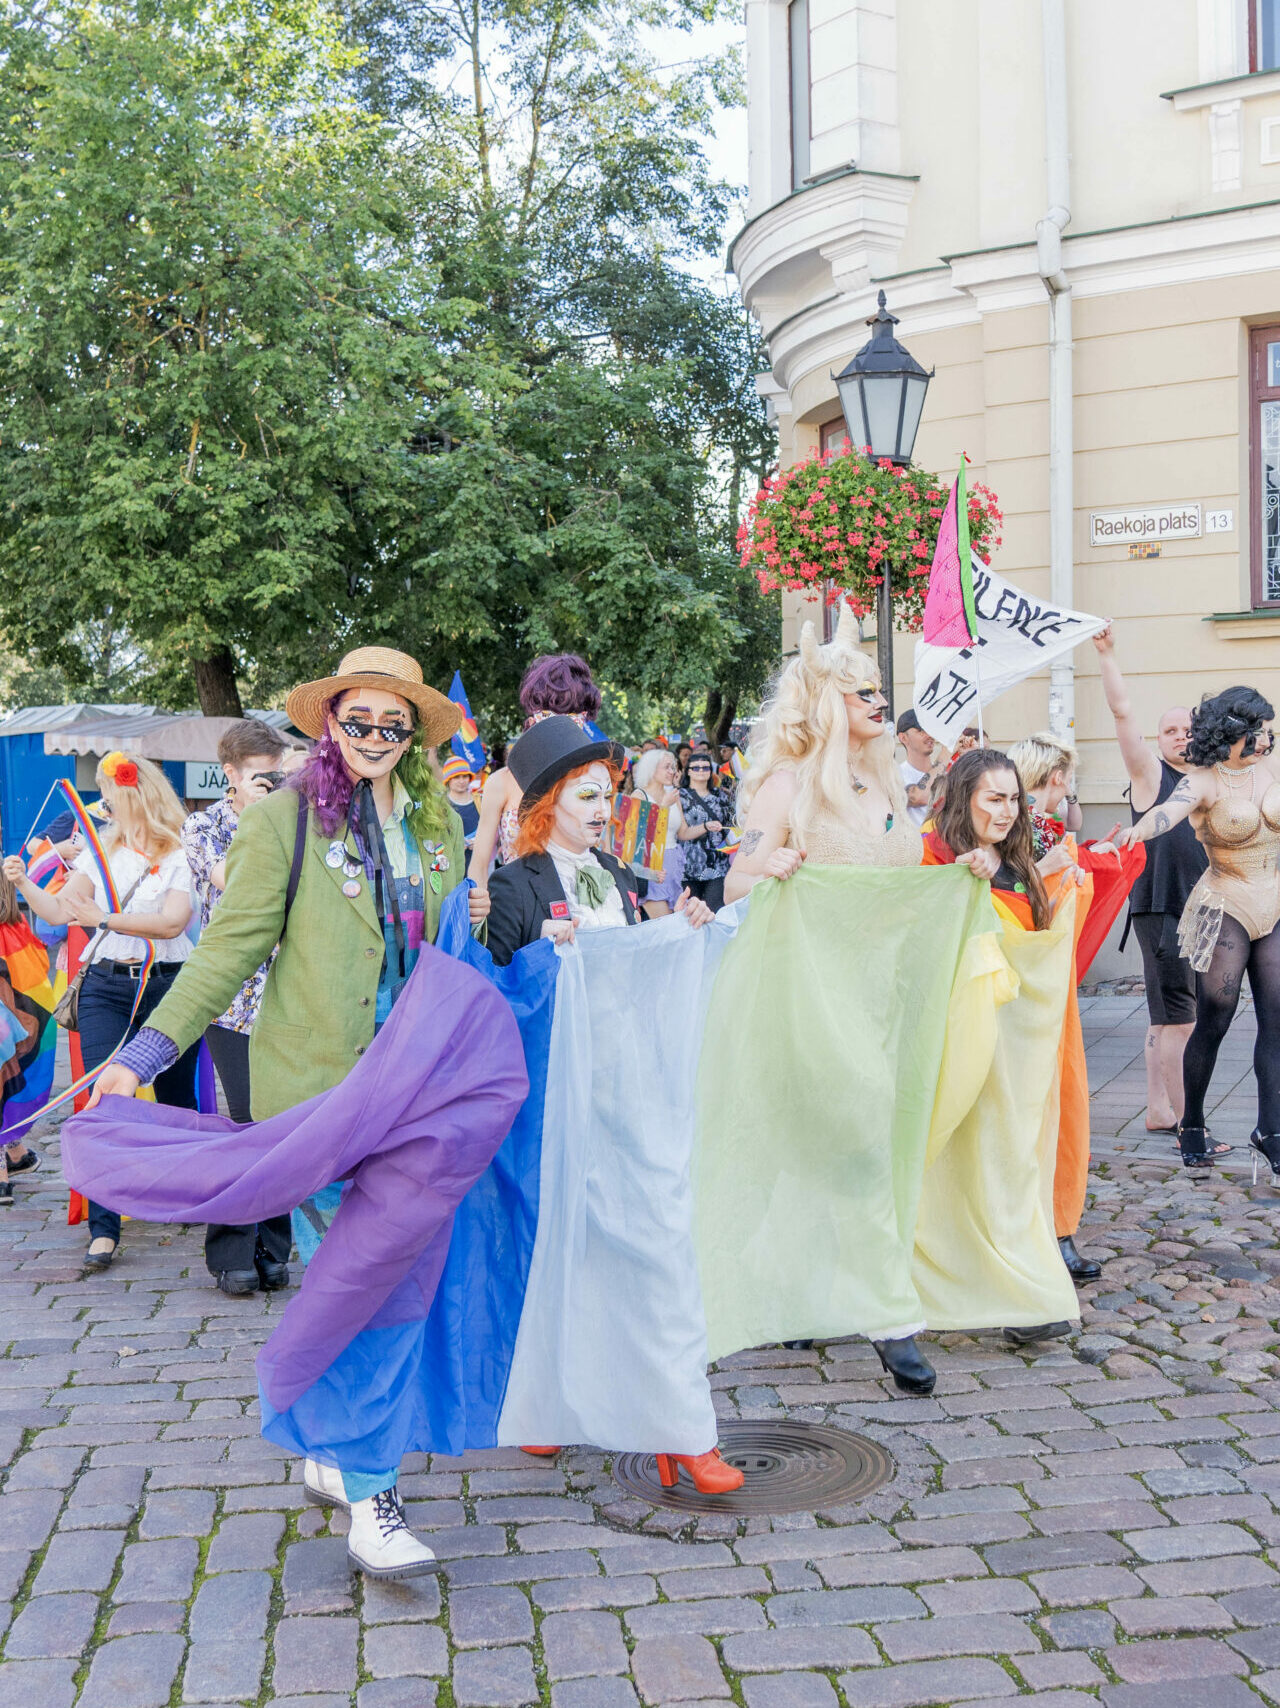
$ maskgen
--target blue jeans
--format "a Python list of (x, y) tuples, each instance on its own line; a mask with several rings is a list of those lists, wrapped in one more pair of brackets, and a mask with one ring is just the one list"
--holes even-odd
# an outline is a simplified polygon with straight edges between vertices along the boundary
[[(160, 963), (154, 966), (141, 1000), (132, 1028), (128, 1020), (138, 988), (137, 981), (119, 962), (93, 962), (81, 987), (78, 1012), (82, 1057), (86, 1072), (101, 1065), (124, 1039), (139, 1029), (170, 989), (181, 963)], [(176, 1107), (195, 1110), (198, 1043), (186, 1051), (173, 1066), (157, 1077), (154, 1090), (158, 1101)], [(121, 1215), (89, 1201), (88, 1216), (91, 1238), (105, 1237), (120, 1240)]]

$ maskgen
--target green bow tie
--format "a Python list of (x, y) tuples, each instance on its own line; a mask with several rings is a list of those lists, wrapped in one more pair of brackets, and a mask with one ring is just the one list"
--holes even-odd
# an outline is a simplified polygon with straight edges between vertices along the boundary
[(615, 887), (614, 874), (595, 862), (578, 867), (575, 880), (576, 898), (586, 908), (597, 909), (603, 905), (611, 889)]

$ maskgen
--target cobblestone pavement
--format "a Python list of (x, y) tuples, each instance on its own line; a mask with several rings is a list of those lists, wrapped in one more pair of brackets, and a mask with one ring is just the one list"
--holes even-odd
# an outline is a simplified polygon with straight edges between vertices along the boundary
[[(892, 1483), (861, 1503), (769, 1521), (708, 1517), (689, 1523), (621, 1495), (600, 1452), (572, 1448), (550, 1465), (507, 1451), (409, 1464), (401, 1487), (445, 1565), (438, 1579), (378, 1586), (348, 1574), (341, 1520), (304, 1504), (297, 1463), (258, 1437), (252, 1359), (283, 1301), (231, 1301), (209, 1288), (197, 1230), (129, 1224), (119, 1264), (107, 1277), (79, 1279), (83, 1231), (66, 1228), (56, 1169), (21, 1184), (0, 1229), (6, 1286), (0, 1349), (0, 1596), (8, 1600), (0, 1708), (160, 1708), (160, 1704), (309, 1704), (313, 1708), (513, 1708), (548, 1700), (557, 1708), (729, 1702), (760, 1708), (891, 1708), (1035, 1695), (1044, 1708), (1239, 1708), (1280, 1698), (1280, 1396), (1273, 1374), (1280, 1303), (1274, 1193), (1236, 1166), (1204, 1185), (1177, 1172), (1169, 1140), (1143, 1135), (1140, 999), (1102, 996), (1085, 1004), (1100, 1136), (1083, 1246), (1106, 1261), (1104, 1279), (1086, 1292), (1082, 1335), (1013, 1353), (992, 1336), (936, 1338), (937, 1392), (927, 1400), (896, 1397), (864, 1342), (746, 1352), (717, 1369), (713, 1381), (725, 1416), (823, 1419), (887, 1445), (897, 1467)], [(1250, 1129), (1247, 1012), (1227, 1047), (1214, 1125), (1241, 1144)]]

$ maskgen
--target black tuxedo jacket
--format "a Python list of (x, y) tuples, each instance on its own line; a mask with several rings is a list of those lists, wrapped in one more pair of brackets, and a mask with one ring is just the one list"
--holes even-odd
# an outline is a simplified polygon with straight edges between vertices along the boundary
[[(564, 905), (567, 899), (550, 853), (528, 855), (493, 870), (489, 880), (491, 910), (488, 919), (487, 946), (497, 966), (506, 966), (515, 954), (539, 938), (543, 924), (556, 916), (552, 908)], [(628, 926), (639, 921), (637, 880), (634, 874), (607, 851), (595, 850), (600, 864), (614, 875), (622, 900)]]

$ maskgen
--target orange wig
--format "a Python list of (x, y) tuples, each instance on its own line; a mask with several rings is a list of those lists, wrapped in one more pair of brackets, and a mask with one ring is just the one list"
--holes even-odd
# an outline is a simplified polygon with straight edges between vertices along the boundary
[(557, 783), (521, 814), (515, 843), (516, 857), (545, 852), (553, 834), (555, 806), (559, 793), (570, 782), (585, 775), (594, 764), (605, 763), (610, 776), (611, 784), (616, 790), (620, 775), (618, 768), (604, 761), (596, 760), (570, 770)]

